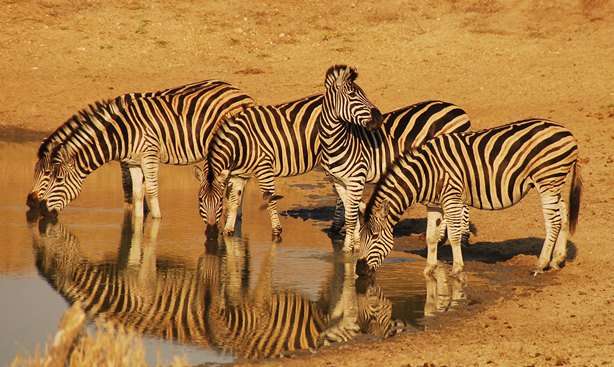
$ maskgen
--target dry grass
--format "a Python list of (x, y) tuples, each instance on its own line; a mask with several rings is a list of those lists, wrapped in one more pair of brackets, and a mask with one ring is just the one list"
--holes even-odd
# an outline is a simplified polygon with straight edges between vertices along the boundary
[[(145, 357), (145, 350), (141, 339), (136, 335), (108, 322), (97, 322), (98, 331), (92, 335), (84, 330), (86, 317), (79, 304), (75, 304), (64, 313), (57, 332), (52, 343), (48, 343), (42, 355), (38, 347), (32, 356), (25, 356), (17, 355), (11, 363), (11, 367), (43, 367), (76, 366), (129, 366), (144, 367), (148, 366)], [(178, 367), (188, 366), (186, 361), (176, 355), (171, 366)]]

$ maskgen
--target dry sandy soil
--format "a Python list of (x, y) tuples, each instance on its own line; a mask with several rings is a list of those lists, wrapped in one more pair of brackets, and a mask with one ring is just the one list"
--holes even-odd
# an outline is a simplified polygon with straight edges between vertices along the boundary
[[(612, 222), (614, 215), (614, 55), (614, 3), (607, 0), (543, 0), (397, 1), (313, 2), (239, 1), (202, 2), (49, 0), (45, 1), (0, 1), (0, 136), (13, 141), (41, 137), (88, 103), (128, 92), (155, 90), (203, 79), (217, 78), (237, 84), (263, 104), (276, 103), (321, 91), (324, 72), (332, 63), (347, 63), (359, 67), (360, 83), (375, 103), (385, 110), (432, 98), (449, 100), (465, 108), (478, 128), (535, 116), (550, 118), (570, 128), (579, 140), (585, 189), (578, 230), (572, 240), (577, 254), (563, 270), (531, 279), (528, 270), (536, 257), (522, 252), (499, 265), (499, 284), (506, 285), (501, 297), (489, 298), (488, 293), (471, 295), (476, 301), (451, 322), (434, 323), (426, 332), (409, 334), (381, 342), (358, 342), (336, 348), (326, 348), (318, 354), (264, 362), (275, 364), (320, 365), (601, 365), (614, 364), (614, 256)], [(543, 222), (535, 195), (505, 213), (471, 212), (479, 233), (475, 240), (499, 245), (503, 251), (531, 237), (542, 238)], [(489, 266), (478, 261), (468, 261), (469, 271), (488, 271)]]

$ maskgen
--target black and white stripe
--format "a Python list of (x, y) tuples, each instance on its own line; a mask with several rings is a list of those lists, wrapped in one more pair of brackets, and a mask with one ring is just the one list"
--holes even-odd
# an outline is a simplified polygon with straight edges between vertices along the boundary
[[(450, 103), (439, 101), (426, 101), (386, 114), (380, 120), (379, 113), (366, 98), (363, 91), (355, 82), (357, 75), (356, 70), (344, 65), (338, 65), (330, 68), (326, 73), (325, 82), (326, 91), (324, 100), (320, 130), (322, 149), (322, 164), (328, 173), (333, 177), (336, 190), (344, 204), (346, 233), (343, 250), (347, 252), (352, 250), (358, 238), (358, 210), (366, 182), (377, 182), (387, 170), (389, 165), (403, 152), (414, 149), (430, 138), (446, 133), (464, 131), (470, 128), (470, 121), (464, 110)], [(371, 111), (371, 120), (366, 112)], [(373, 123), (381, 120), (381, 124)]]
[[(138, 94), (127, 94), (108, 101), (96, 103), (73, 117), (43, 142), (39, 150), (39, 161), (35, 169), (35, 181), (33, 193), (47, 211), (59, 211), (78, 195), (84, 180), (91, 172), (110, 161), (119, 161), (123, 167), (129, 166), (136, 214), (142, 216), (143, 196), (147, 196), (153, 218), (161, 216), (157, 197), (159, 164), (187, 165), (201, 161), (205, 158), (212, 134), (224, 117), (235, 112), (243, 105), (253, 105), (253, 100), (234, 86), (220, 81), (208, 80), (158, 92)], [(128, 176), (123, 174), (124, 183)], [(141, 187), (144, 181), (146, 190)]]
[(197, 171), (197, 177), (201, 183), (201, 188), (199, 193), (200, 213), (204, 221), (211, 226), (220, 222), (224, 190), (228, 195), (224, 233), (228, 235), (234, 233), (236, 217), (246, 183), (250, 176), (256, 177), (270, 213), (274, 236), (278, 236), (282, 229), (276, 207), (275, 178), (299, 175), (311, 171), (320, 161), (320, 146), (317, 123), (321, 110), (322, 95), (316, 95), (274, 106), (261, 106), (249, 107), (229, 118), (221, 125), (211, 143), (208, 159), (203, 171)]
[[(462, 232), (463, 210), (465, 205), (488, 210), (504, 209), (518, 203), (533, 186), (539, 193), (545, 220), (546, 236), (537, 265), (537, 271), (543, 271), (546, 267), (558, 268), (565, 259), (568, 233), (573, 234), (578, 217), (582, 184), (577, 160), (578, 150), (577, 142), (569, 130), (553, 122), (539, 119), (529, 119), (482, 131), (442, 135), (427, 142), (414, 153), (406, 153), (397, 160), (378, 184), (369, 204), (365, 217), (366, 225), (361, 232), (361, 258), (355, 270), (360, 274), (371, 272), (378, 268), (393, 246), (393, 227), (399, 220), (403, 212), (414, 203), (441, 204), (443, 211), (443, 225), (439, 228), (434, 227), (427, 228), (428, 255), (426, 273), (432, 272), (437, 262), (437, 242), (442, 234), (447, 233), (452, 246), (454, 259), (453, 273), (462, 272), (463, 264), (460, 242)], [(569, 211), (561, 197), (564, 184), (570, 173), (572, 184), (569, 200)]]

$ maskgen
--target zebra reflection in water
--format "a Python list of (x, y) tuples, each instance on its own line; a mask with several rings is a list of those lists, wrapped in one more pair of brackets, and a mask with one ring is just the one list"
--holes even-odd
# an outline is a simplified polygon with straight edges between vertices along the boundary
[(156, 259), (156, 247), (159, 221), (155, 220), (144, 227), (139, 220), (133, 227), (129, 214), (123, 223), (118, 261), (92, 263), (83, 256), (79, 239), (61, 224), (42, 219), (31, 224), (36, 265), (40, 273), (69, 303), (80, 302), (90, 318), (101, 317), (141, 334), (226, 352), (242, 358), (263, 358), (280, 355), (302, 349), (313, 349), (323, 344), (348, 341), (362, 332), (384, 337), (394, 335), (405, 327), (405, 323), (391, 319), (391, 303), (374, 283), (357, 292), (353, 271), (355, 264), (335, 260), (333, 272), (316, 302), (295, 290), (280, 290), (272, 288), (272, 274), (277, 250), (274, 244), (261, 265), (254, 289), (250, 290), (250, 259), (248, 245), (236, 237), (207, 242), (195, 268)]

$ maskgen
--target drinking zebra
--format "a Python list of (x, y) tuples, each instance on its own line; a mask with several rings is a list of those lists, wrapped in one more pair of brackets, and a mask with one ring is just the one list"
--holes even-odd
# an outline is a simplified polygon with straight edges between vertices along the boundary
[[(253, 104), (253, 100), (234, 86), (221, 81), (209, 80), (157, 92), (138, 94), (127, 94), (105, 102), (98, 102), (74, 116), (70, 119), (41, 144), (35, 169), (35, 182), (27, 201), (34, 205), (38, 200), (45, 211), (57, 213), (77, 196), (86, 177), (93, 171), (109, 161), (117, 160), (122, 164), (125, 201), (134, 196), (134, 211), (137, 216), (143, 216), (143, 197), (147, 196), (153, 218), (161, 217), (158, 201), (158, 171), (160, 163), (179, 165), (193, 164), (204, 159), (212, 134), (224, 116), (234, 113), (240, 106)], [(144, 181), (146, 190), (141, 187)], [(128, 186), (128, 177), (132, 183)]]
[[(350, 179), (364, 173), (368, 182), (376, 181), (395, 157), (406, 149), (414, 148), (430, 137), (453, 131), (465, 131), (470, 125), (468, 117), (462, 109), (450, 103), (438, 101), (427, 101), (399, 109), (381, 116), (367, 101), (363, 91), (351, 80), (346, 81), (347, 94), (353, 93), (351, 105), (353, 110), (361, 124), (371, 126), (373, 121), (384, 121), (378, 129), (371, 131), (348, 124), (342, 119), (351, 119), (351, 111), (344, 111), (343, 115), (331, 110), (339, 120), (323, 116), (322, 111), (324, 100), (334, 98), (327, 87), (328, 98), (321, 94), (278, 105), (249, 107), (229, 118), (217, 131), (211, 143), (206, 165), (202, 170), (197, 169), (196, 175), (201, 183), (199, 194), (199, 211), (206, 224), (212, 225), (220, 222), (225, 191), (227, 195), (227, 201), (224, 234), (229, 235), (234, 233), (237, 213), (248, 178), (253, 175), (257, 177), (270, 214), (274, 238), (281, 234), (282, 228), (276, 208), (275, 178), (303, 174), (313, 169), (322, 159), (324, 146), (328, 147), (329, 164), (337, 175), (343, 167), (343, 162), (351, 163), (353, 170), (348, 173)], [(343, 66), (336, 66), (329, 69), (326, 79), (327, 84), (333, 83), (335, 76), (345, 70), (353, 70)], [(338, 229), (343, 222), (343, 210), (335, 211), (334, 228)], [(337, 207), (341, 209), (343, 204), (338, 200)]]
[[(582, 185), (578, 161), (578, 143), (569, 130), (551, 121), (536, 119), (529, 119), (481, 131), (442, 135), (427, 142), (415, 152), (408, 152), (398, 158), (378, 184), (369, 203), (365, 216), (365, 225), (361, 232), (361, 257), (356, 266), (357, 274), (366, 274), (376, 270), (393, 247), (393, 228), (405, 210), (414, 203), (440, 204), (443, 210), (443, 219), (439, 228), (433, 227), (427, 235), (428, 251), (426, 273), (431, 273), (437, 262), (437, 243), (441, 235), (447, 233), (453, 252), (453, 273), (459, 273), (464, 268), (460, 244), (462, 213), (464, 205), (490, 210), (503, 209), (518, 203), (532, 187), (536, 188), (540, 195), (545, 222), (546, 236), (535, 271), (540, 272), (549, 267), (557, 269), (565, 259), (568, 234), (574, 232), (578, 218)], [(569, 212), (560, 195), (567, 178), (571, 173), (571, 188), (569, 198)]]
[[(470, 128), (470, 121), (464, 110), (450, 103), (438, 101), (427, 101), (384, 115), (381, 126), (373, 122), (380, 120), (376, 112), (372, 113), (370, 121), (367, 111), (375, 111), (362, 90), (355, 82), (358, 75), (356, 70), (345, 65), (335, 65), (328, 70), (325, 77), (325, 91), (320, 128), (320, 138), (322, 146), (322, 164), (329, 175), (333, 177), (336, 190), (343, 203), (346, 231), (343, 249), (346, 253), (353, 250), (354, 244), (358, 239), (358, 210), (366, 182), (378, 182), (390, 165), (402, 152), (415, 149), (428, 139), (446, 133), (465, 131)], [(468, 221), (463, 229), (468, 231)]]

